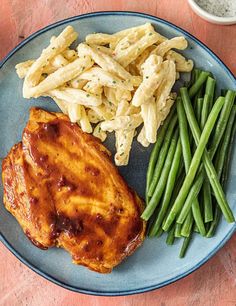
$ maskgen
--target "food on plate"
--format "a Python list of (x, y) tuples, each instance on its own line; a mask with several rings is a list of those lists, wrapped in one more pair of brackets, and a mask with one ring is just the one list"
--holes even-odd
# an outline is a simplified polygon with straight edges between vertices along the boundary
[(166, 243), (172, 245), (175, 238), (185, 238), (180, 252), (180, 257), (184, 257), (192, 236), (193, 230), (208, 238), (213, 236), (220, 219), (222, 213), (227, 222), (236, 222), (223, 190), (227, 176), (232, 145), (236, 131), (236, 117), (235, 92), (231, 90), (224, 91), (221, 96), (215, 99), (215, 93), (216, 81), (210, 73), (195, 68), (190, 86), (180, 88), (180, 94), (177, 98), (176, 105), (172, 109), (160, 130), (157, 141), (152, 152), (147, 173), (146, 190), (146, 207), (141, 217), (147, 221), (152, 217), (153, 221), (149, 229), (149, 237), (161, 236), (163, 230), (168, 232)]
[(110, 153), (94, 136), (84, 133), (77, 124), (71, 123), (68, 117), (61, 113), (50, 113), (41, 109), (33, 108), (30, 111), (30, 118), (24, 130), (21, 142), (13, 146), (7, 157), (3, 160), (2, 169), (2, 174), (4, 189), (4, 203), (8, 211), (15, 217), (30, 240), (38, 247), (44, 249), (55, 246), (64, 248), (71, 254), (74, 263), (86, 266), (92, 270), (103, 273), (108, 273), (126, 257), (135, 251), (144, 241), (146, 222), (139, 218), (143, 210), (143, 203), (136, 193), (130, 189), (120, 175), (110, 159)]
[(142, 128), (137, 136), (137, 140), (145, 147), (157, 141), (157, 132), (168, 114), (176, 98), (176, 94), (170, 91), (181, 72), (190, 72), (193, 67), (193, 61), (187, 59), (172, 49), (182, 50), (186, 49), (188, 44), (184, 37), (176, 37), (168, 39), (157, 32), (150, 23), (123, 30), (113, 34), (98, 33), (86, 35), (85, 42), (79, 43), (76, 50), (70, 49), (70, 45), (77, 39), (78, 35), (71, 26), (66, 27), (57, 37), (53, 36), (48, 47), (43, 50), (37, 59), (31, 59), (16, 65), (16, 72), (20, 78), (24, 78), (23, 89), (23, 96), (28, 99), (43, 96), (52, 97), (63, 113), (68, 115), (71, 121), (78, 124), (84, 132), (91, 133), (102, 141), (105, 141), (108, 132), (115, 132), (116, 146), (115, 162), (117, 166), (127, 165), (133, 140), (137, 133), (136, 129), (143, 124)]
[(26, 98), (45, 96), (51, 97), (72, 123), (77, 123), (85, 133), (91, 133), (102, 141), (106, 140), (108, 133), (114, 132), (116, 151), (114, 156), (115, 164), (119, 166), (128, 164), (133, 140), (136, 135), (139, 143), (145, 147), (155, 143), (151, 156), (147, 173), (146, 194), (146, 207), (141, 216), (144, 221), (152, 220), (149, 227), (149, 236), (160, 236), (164, 230), (168, 232), (167, 244), (173, 244), (175, 237), (185, 237), (180, 254), (182, 258), (185, 254), (193, 232), (197, 231), (203, 236), (209, 237), (214, 234), (221, 212), (228, 222), (234, 222), (234, 217), (223, 190), (222, 185), (226, 178), (230, 147), (236, 128), (233, 124), (236, 110), (234, 105), (235, 92), (229, 90), (222, 96), (215, 99), (216, 81), (210, 72), (194, 69), (188, 87), (182, 87), (178, 95), (172, 89), (181, 72), (192, 72), (194, 62), (176, 51), (186, 49), (188, 45), (187, 40), (183, 37), (166, 38), (157, 32), (150, 23), (142, 25), (111, 34), (97, 33), (87, 35), (84, 42), (80, 42), (75, 50), (69, 48), (71, 44), (79, 36), (70, 25), (58, 36), (52, 36), (49, 45), (36, 60), (31, 59), (15, 66), (19, 77), (24, 79), (22, 95)]

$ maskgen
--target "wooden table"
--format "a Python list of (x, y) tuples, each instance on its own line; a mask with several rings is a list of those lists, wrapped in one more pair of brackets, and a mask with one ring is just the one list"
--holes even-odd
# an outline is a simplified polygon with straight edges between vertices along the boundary
[[(236, 236), (234, 236), (218, 254), (198, 270), (185, 278), (164, 288), (143, 294), (116, 298), (96, 297), (73, 293), (51, 283), (34, 273), (16, 259), (4, 246), (0, 243), (0, 305), (13, 306), (26, 305), (51, 306), (55, 305), (68, 306), (77, 305), (81, 306), (138, 305), (169, 305), (181, 306), (188, 305), (223, 306), (236, 305)], [(132, 10), (151, 14), (166, 19), (187, 30), (209, 46), (226, 64), (236, 74), (235, 54), (236, 38), (236, 26), (221, 26), (213, 25), (204, 21), (194, 14), (189, 7), (186, 0), (104, 0), (1, 0), (0, 7), (0, 60), (25, 37), (39, 29), (55, 21), (83, 13), (107, 10)]]

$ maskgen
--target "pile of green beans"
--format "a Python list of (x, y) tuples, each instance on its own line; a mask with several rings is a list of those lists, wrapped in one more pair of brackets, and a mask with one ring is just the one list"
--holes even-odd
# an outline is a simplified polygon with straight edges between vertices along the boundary
[(196, 68), (192, 74), (190, 86), (180, 88), (179, 95), (174, 106), (164, 122), (158, 134), (157, 141), (152, 151), (147, 172), (146, 189), (146, 207), (141, 217), (147, 221), (152, 217), (153, 222), (149, 226), (148, 237), (160, 237), (163, 232), (167, 232), (166, 244), (173, 245), (176, 238), (183, 238), (183, 243), (178, 257), (183, 258), (195, 232), (206, 238), (213, 237), (222, 214), (228, 223), (235, 222), (234, 216), (228, 203), (223, 188), (227, 179), (234, 138), (236, 131), (236, 111), (235, 98), (236, 92), (231, 90), (221, 90), (222, 96), (216, 98), (216, 81), (210, 73)]

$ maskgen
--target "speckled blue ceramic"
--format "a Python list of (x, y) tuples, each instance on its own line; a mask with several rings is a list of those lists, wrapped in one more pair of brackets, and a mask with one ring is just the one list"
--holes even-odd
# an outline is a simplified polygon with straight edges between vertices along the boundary
[[(130, 257), (117, 267), (111, 274), (103, 275), (90, 271), (85, 267), (73, 265), (69, 254), (63, 250), (54, 248), (47, 251), (43, 251), (33, 246), (23, 233), (17, 222), (5, 209), (1, 199), (0, 208), (0, 237), (3, 243), (23, 262), (36, 272), (48, 279), (66, 288), (79, 292), (97, 295), (124, 295), (143, 292), (164, 286), (187, 275), (199, 267), (218, 251), (232, 235), (235, 228), (235, 224), (228, 224), (222, 219), (216, 236), (210, 239), (205, 239), (195, 236), (186, 257), (182, 259), (177, 258), (181, 244), (180, 240), (172, 247), (165, 245), (165, 237), (158, 239), (146, 239), (145, 243)], [(102, 12), (83, 15), (65, 20), (49, 26), (32, 35), (15, 48), (1, 64), (0, 75), (0, 158), (5, 157), (12, 145), (20, 141), (23, 128), (28, 120), (29, 108), (33, 106), (38, 106), (53, 111), (59, 110), (55, 104), (48, 98), (26, 100), (22, 98), (22, 80), (18, 79), (14, 67), (18, 63), (31, 58), (37, 58), (42, 50), (48, 43), (51, 36), (59, 34), (67, 25), (71, 25), (80, 33), (79, 40), (83, 40), (87, 34), (95, 32), (103, 32), (112, 33), (133, 26), (141, 25), (146, 22), (151, 22), (160, 33), (170, 38), (182, 35), (186, 37), (189, 42), (189, 49), (183, 52), (188, 58), (192, 58), (198, 67), (211, 71), (222, 88), (236, 88), (236, 83), (234, 77), (223, 63), (205, 46), (191, 35), (179, 28), (163, 20), (147, 15), (129, 12)], [(129, 165), (120, 169), (121, 173), (129, 184), (142, 196), (144, 195), (145, 177), (150, 151), (142, 147), (135, 141), (132, 150)], [(227, 188), (227, 198), (236, 215), (236, 151), (234, 151)], [(113, 148), (113, 135), (107, 143), (108, 148)], [(2, 200), (2, 184), (0, 190), (0, 197)]]

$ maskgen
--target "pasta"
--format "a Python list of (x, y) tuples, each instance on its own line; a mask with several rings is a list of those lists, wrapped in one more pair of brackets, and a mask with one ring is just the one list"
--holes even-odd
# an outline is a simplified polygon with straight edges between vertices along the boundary
[(143, 71), (144, 75), (142, 83), (140, 85), (134, 94), (132, 101), (133, 106), (139, 106), (142, 104), (146, 103), (154, 94), (156, 90), (160, 84), (163, 78), (165, 71), (165, 67), (162, 63), (162, 57), (153, 54), (144, 62), (143, 67)]
[(137, 141), (144, 147), (156, 142), (158, 129), (165, 119), (174, 103), (176, 96), (172, 91), (176, 79), (181, 78), (181, 72), (190, 72), (193, 68), (193, 61), (184, 57), (175, 50), (184, 50), (187, 46), (187, 40), (183, 37), (176, 37), (169, 39), (158, 33), (150, 23), (147, 23), (111, 34), (101, 33), (90, 34), (86, 36), (85, 41), (78, 44), (76, 50), (69, 47), (79, 36), (71, 26), (66, 27), (58, 36), (52, 36), (48, 46), (43, 50), (37, 59), (30, 59), (16, 65), (16, 74), (23, 80), (23, 97), (28, 99), (43, 96), (52, 98), (63, 113), (67, 115), (72, 123), (79, 125), (84, 132), (91, 133), (102, 141), (106, 140), (108, 133), (115, 131), (116, 151), (114, 158), (116, 165), (123, 166), (128, 164), (132, 145), (134, 138), (137, 134), (137, 128), (143, 124), (137, 137)]
[[(88, 57), (82, 58), (84, 59), (79, 58), (65, 66), (60, 68), (53, 73), (48, 75), (44, 80), (37, 85), (33, 87), (28, 87), (28, 85), (26, 79), (28, 74), (27, 74), (25, 79), (26, 83), (24, 81), (23, 90), (23, 97), (25, 98), (38, 97), (42, 94), (58, 87), (64, 84), (74, 78), (83, 73), (84, 70), (88, 69), (93, 65), (93, 61), (91, 61), (91, 58), (87, 56)], [(27, 72), (30, 73), (30, 70)]]

